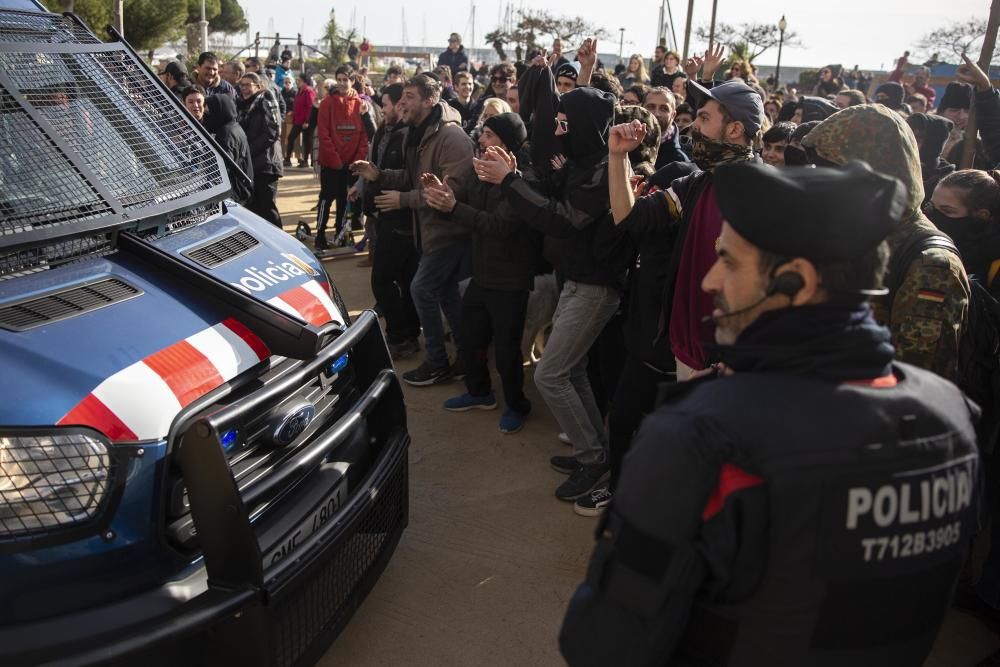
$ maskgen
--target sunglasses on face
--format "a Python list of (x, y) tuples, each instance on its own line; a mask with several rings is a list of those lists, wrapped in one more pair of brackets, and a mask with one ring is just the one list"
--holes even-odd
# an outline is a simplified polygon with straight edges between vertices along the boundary
[(493, 82), (498, 82), (503, 83), (508, 82), (509, 78), (505, 76), (495, 76), (491, 78)]

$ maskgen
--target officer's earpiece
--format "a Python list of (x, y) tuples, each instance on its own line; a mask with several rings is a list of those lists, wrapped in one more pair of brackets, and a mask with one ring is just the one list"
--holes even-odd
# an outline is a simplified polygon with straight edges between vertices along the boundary
[(803, 289), (806, 284), (800, 273), (793, 271), (786, 271), (773, 279), (767, 289), (766, 293), (768, 297), (779, 294), (787, 297), (792, 300), (797, 293)]

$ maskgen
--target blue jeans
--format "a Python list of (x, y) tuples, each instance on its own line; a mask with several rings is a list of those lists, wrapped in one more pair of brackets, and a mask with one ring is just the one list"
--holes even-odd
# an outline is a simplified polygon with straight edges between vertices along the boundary
[(618, 308), (620, 293), (613, 288), (567, 281), (563, 288), (553, 319), (553, 327), (540, 362), (536, 368), (534, 376), (536, 386), (562, 430), (567, 434), (574, 445), (574, 452), (580, 464), (604, 463), (607, 459), (608, 441), (601, 414), (587, 376), (587, 355), (591, 346)]
[(442, 310), (448, 320), (456, 345), (461, 340), (459, 328), (461, 316), (461, 301), (457, 284), (463, 277), (463, 268), (468, 248), (464, 243), (422, 254), (420, 258), (416, 274), (411, 283), (410, 290), (424, 336), (426, 354), (425, 363), (435, 368), (445, 368), (450, 365), (445, 344), (445, 333), (441, 315)]

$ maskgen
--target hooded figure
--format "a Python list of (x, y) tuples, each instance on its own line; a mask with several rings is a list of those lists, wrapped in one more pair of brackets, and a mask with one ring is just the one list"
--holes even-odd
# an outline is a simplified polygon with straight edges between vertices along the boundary
[[(547, 348), (555, 352), (545, 355), (535, 371), (535, 384), (560, 426), (574, 444), (574, 457), (554, 457), (549, 463), (570, 475), (554, 494), (569, 501), (590, 493), (608, 470), (606, 432), (592, 387), (580, 377), (586, 377), (587, 353), (618, 309), (625, 275), (625, 261), (606, 261), (597, 257), (596, 233), (610, 218), (607, 139), (616, 104), (612, 96), (590, 87), (572, 90), (560, 99), (557, 112), (566, 115), (556, 128), (567, 162), (536, 189), (512, 170), (500, 181), (504, 198), (524, 223), (546, 235), (547, 251), (564, 283)], [(549, 68), (541, 68), (543, 77), (552, 77)]]
[(840, 110), (835, 104), (824, 98), (808, 96), (802, 96), (795, 107), (802, 110), (802, 114), (801, 123), (824, 120)]
[(244, 174), (239, 174), (234, 170), (233, 165), (227, 163), (227, 170), (232, 187), (234, 199), (243, 205), (248, 201), (252, 193), (253, 163), (248, 140), (244, 130), (237, 121), (237, 112), (235, 102), (231, 95), (210, 95), (206, 99), (206, 110), (204, 121), (205, 129), (212, 134), (219, 145), (228, 154)]
[(912, 130), (918, 143), (925, 195), (925, 202), (930, 199), (938, 181), (945, 176), (955, 171), (955, 166), (940, 156), (954, 125), (949, 119), (936, 115), (920, 113), (914, 113), (907, 117), (907, 123)]
[(614, 117), (615, 103), (613, 96), (593, 88), (582, 88), (571, 91), (561, 97), (557, 109), (557, 113), (565, 113), (570, 128), (569, 134), (563, 135), (560, 144), (561, 154), (581, 165), (594, 165), (607, 155), (607, 136)]
[(895, 111), (901, 111), (905, 95), (905, 91), (901, 84), (891, 81), (879, 86), (876, 90), (874, 97), (876, 103), (882, 104)]
[[(895, 290), (873, 302), (876, 319), (891, 329), (898, 359), (933, 371), (952, 381), (957, 380), (959, 343), (970, 297), (970, 289), (966, 273), (958, 256), (944, 249), (935, 248), (923, 251), (909, 266), (898, 268), (903, 277), (888, 275), (887, 284), (899, 284)], [(893, 268), (892, 254), (904, 255), (907, 247), (939, 232), (921, 211), (924, 195), (923, 179), (917, 142), (910, 128), (899, 115), (878, 104), (851, 107), (836, 114), (811, 131), (802, 141), (804, 147), (811, 149), (820, 160), (836, 165), (845, 165), (852, 160), (866, 161), (875, 171), (897, 178), (907, 187), (907, 200), (903, 217), (887, 239), (890, 250), (890, 273)]]

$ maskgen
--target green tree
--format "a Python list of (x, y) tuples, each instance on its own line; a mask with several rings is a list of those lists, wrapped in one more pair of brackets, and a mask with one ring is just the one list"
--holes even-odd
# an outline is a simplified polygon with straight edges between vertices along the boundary
[[(715, 41), (726, 45), (731, 54), (739, 54), (738, 58), (751, 62), (769, 49), (776, 48), (782, 41), (781, 32), (776, 24), (765, 24), (749, 22), (736, 25), (724, 23), (717, 24), (714, 36)], [(787, 48), (802, 47), (801, 42), (795, 32), (785, 30), (783, 40), (783, 46)], [(707, 43), (709, 38), (709, 26), (702, 26), (697, 29), (697, 37)]]
[(325, 28), (322, 40), (327, 50), (328, 60), (329, 67), (336, 67), (346, 62), (346, 54), (349, 42), (357, 38), (357, 33), (353, 30), (345, 33), (339, 27), (335, 17), (335, 13), (331, 10), (330, 17)]
[(221, 0), (220, 5), (220, 13), (210, 20), (210, 30), (227, 34), (238, 33), (245, 31), (248, 25), (243, 9), (236, 0)]
[[(200, 22), (201, 18), (201, 0), (187, 0), (186, 4), (187, 10), (186, 24), (196, 24)], [(206, 19), (210, 22), (222, 12), (221, 0), (205, 0), (205, 7)]]
[[(165, 42), (178, 38), (183, 32), (183, 23), (187, 10), (187, 0), (125, 0), (124, 9), (124, 30), (126, 39), (139, 52), (147, 51), (151, 52)], [(76, 0), (78, 4), (82, 1)]]
[[(76, 13), (93, 32), (103, 39), (108, 38), (105, 28), (113, 22), (113, 8), (112, 3), (105, 0), (75, 0), (70, 11)], [(57, 0), (49, 0), (50, 5), (57, 4)]]

